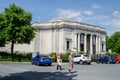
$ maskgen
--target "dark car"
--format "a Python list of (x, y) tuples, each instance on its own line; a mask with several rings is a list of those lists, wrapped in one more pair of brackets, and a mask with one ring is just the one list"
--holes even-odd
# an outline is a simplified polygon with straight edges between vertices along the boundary
[(103, 56), (105, 57), (101, 57), (97, 59), (97, 63), (109, 63), (107, 64), (112, 63), (116, 63), (115, 58), (110, 56)]
[(45, 55), (38, 55), (36, 56), (32, 59), (31, 64), (40, 65), (49, 65), (49, 67), (52, 63), (52, 61), (50, 57)]

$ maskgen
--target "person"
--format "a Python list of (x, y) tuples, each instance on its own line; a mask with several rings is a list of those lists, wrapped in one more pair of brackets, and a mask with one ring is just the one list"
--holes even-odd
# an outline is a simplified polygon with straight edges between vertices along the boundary
[(57, 69), (58, 71), (58, 69), (62, 70), (61, 66), (62, 60), (60, 54), (58, 52), (57, 57), (57, 64), (58, 62), (56, 70)]
[(73, 69), (74, 65), (73, 60), (73, 53), (71, 51), (71, 55), (70, 53), (68, 60), (69, 59), (70, 66), (69, 71), (71, 73)]

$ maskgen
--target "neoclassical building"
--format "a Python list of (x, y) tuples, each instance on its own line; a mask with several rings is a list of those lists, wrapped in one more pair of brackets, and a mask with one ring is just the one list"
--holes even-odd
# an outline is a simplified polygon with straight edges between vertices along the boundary
[[(104, 28), (97, 26), (89, 24), (79, 22), (71, 20), (72, 19), (67, 19), (59, 18), (61, 19), (56, 19), (48, 22), (46, 23), (33, 23), (32, 26), (35, 27), (36, 31), (36, 35), (33, 41), (29, 45), (25, 44), (16, 44), (14, 48), (14, 53), (15, 51), (24, 52), (38, 52), (42, 54), (48, 54), (52, 52), (60, 53), (64, 53), (68, 50), (74, 51), (78, 53), (78, 52), (83, 51), (87, 53), (94, 54), (104, 54), (106, 51), (106, 32)], [(3, 49), (6, 51), (10, 51), (10, 45), (7, 45), (6, 48)]]
[(83, 51), (87, 53), (94, 54), (104, 54), (106, 51), (106, 32), (104, 28), (97, 26), (83, 23), (71, 20), (72, 19), (57, 19), (50, 21), (46, 23), (34, 23), (32, 26), (36, 28), (37, 32), (36, 31), (36, 36), (34, 40), (34, 51), (39, 52), (45, 54), (47, 54), (53, 52), (60, 53), (64, 53), (68, 50), (74, 51), (78, 53), (78, 52)]

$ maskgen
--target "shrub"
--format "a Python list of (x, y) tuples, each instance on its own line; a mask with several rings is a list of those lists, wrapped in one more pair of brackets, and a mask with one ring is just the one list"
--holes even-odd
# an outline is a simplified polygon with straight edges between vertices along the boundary
[(50, 54), (50, 56), (53, 62), (56, 62), (56, 52), (55, 54), (54, 52)]
[(80, 51), (79, 54), (85, 54), (85, 52), (84, 51)]
[(21, 61), (23, 62), (27, 62), (31, 61), (31, 54), (33, 53), (23, 53), (17, 54), (13, 54), (13, 56), (9, 53), (4, 52), (0, 52), (0, 61), (14, 61), (21, 62)]
[(119, 55), (118, 53), (112, 52), (114, 53), (106, 52), (106, 55), (115, 57)]
[(66, 51), (66, 53), (65, 54), (61, 54), (61, 59), (62, 57), (63, 62), (68, 62), (69, 61), (68, 58), (71, 52), (72, 51)]

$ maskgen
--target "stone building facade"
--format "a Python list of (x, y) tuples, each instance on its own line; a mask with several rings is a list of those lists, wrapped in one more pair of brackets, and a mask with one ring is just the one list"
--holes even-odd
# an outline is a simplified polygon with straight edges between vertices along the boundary
[(106, 32), (104, 28), (98, 26), (82, 23), (68, 19), (56, 19), (46, 23), (35, 23), (34, 22), (33, 27), (35, 27), (37, 31), (36, 33), (36, 36), (34, 40), (34, 45), (35, 43), (34, 50), (34, 51), (46, 54), (53, 52), (60, 53), (64, 53), (68, 50), (74, 51), (78, 53), (78, 52), (83, 51), (87, 53), (94, 54), (104, 54), (106, 51)]
[[(36, 31), (36, 35), (33, 41), (31, 41), (31, 44), (16, 44), (14, 48), (14, 52), (18, 51), (21, 52), (38, 52), (44, 54), (48, 54), (52, 52), (60, 53), (64, 53), (68, 50), (74, 51), (78, 53), (78, 52), (83, 51), (87, 53), (94, 54), (104, 54), (106, 51), (106, 32), (104, 28), (97, 26), (83, 23), (75, 21), (68, 19), (56, 19), (51, 21), (50, 21), (46, 23), (33, 23), (32, 26), (35, 27)], [(10, 51), (10, 45), (7, 45), (5, 49), (1, 48), (1, 49), (6, 51)]]

